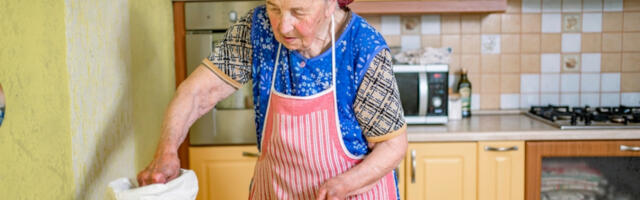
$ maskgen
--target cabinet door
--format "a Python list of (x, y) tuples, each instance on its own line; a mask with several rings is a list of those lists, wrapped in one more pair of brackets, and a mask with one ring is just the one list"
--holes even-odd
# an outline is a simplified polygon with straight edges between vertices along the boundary
[(248, 199), (250, 183), (253, 176), (253, 172), (257, 157), (250, 154), (256, 154), (257, 150), (255, 145), (246, 146), (226, 146), (204, 147), (189, 147), (190, 166), (195, 172), (198, 178), (199, 190), (197, 200), (230, 199)]
[(524, 200), (524, 141), (511, 141), (507, 142), (478, 142), (478, 200)]
[(409, 144), (409, 151), (407, 155), (405, 186), (406, 188), (406, 199), (415, 200), (427, 199), (430, 200), (439, 200), (443, 199), (452, 200), (476, 200), (476, 143), (420, 143), (418, 144)]

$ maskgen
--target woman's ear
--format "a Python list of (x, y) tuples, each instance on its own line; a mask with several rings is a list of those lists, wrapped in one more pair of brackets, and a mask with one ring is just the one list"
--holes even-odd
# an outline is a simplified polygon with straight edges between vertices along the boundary
[(325, 10), (325, 17), (330, 17), (335, 11), (338, 6), (338, 4), (337, 0), (325, 0), (326, 2), (326, 6), (327, 6)]

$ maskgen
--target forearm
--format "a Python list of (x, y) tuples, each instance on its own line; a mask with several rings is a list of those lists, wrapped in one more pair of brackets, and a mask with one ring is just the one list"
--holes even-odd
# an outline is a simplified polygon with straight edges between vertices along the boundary
[(407, 143), (406, 132), (403, 132), (402, 134), (388, 140), (376, 144), (373, 148), (371, 153), (365, 157), (365, 159), (359, 164), (350, 169), (346, 172), (340, 175), (345, 180), (349, 180), (349, 184), (347, 184), (347, 190), (351, 193), (365, 192), (360, 190), (375, 183), (400, 164), (406, 153)]

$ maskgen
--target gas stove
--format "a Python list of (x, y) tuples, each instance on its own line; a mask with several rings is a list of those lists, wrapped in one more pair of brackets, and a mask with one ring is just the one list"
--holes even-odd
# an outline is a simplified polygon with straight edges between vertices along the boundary
[(640, 107), (629, 107), (625, 106), (611, 107), (597, 107), (593, 108), (588, 106), (582, 107), (556, 106), (551, 105), (546, 106), (532, 106), (526, 114), (529, 116), (561, 129), (629, 129), (640, 128)]

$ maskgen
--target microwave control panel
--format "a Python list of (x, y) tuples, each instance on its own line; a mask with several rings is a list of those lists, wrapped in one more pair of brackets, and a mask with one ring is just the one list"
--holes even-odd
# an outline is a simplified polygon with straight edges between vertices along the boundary
[(428, 83), (428, 99), (427, 115), (436, 116), (447, 116), (448, 98), (448, 72), (427, 72), (428, 79), (427, 77)]

